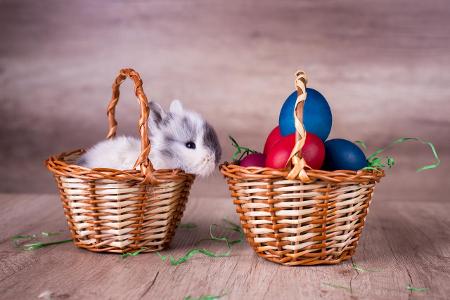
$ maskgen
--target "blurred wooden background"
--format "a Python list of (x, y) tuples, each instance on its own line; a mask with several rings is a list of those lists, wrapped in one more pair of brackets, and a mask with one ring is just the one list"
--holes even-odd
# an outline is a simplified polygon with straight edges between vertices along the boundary
[[(331, 136), (366, 141), (369, 146), (382, 146), (400, 136), (421, 137), (434, 142), (443, 160), (439, 169), (424, 173), (415, 173), (415, 168), (432, 161), (431, 154), (425, 146), (413, 144), (399, 146), (392, 153), (398, 163), (379, 187), (384, 195), (398, 199), (422, 201), (447, 201), (450, 146), (449, 90), (450, 74), (450, 6), (447, 1), (386, 1), (71, 1), (2, 0), (0, 4), (1, 41), (0, 46), (0, 192), (37, 193), (54, 191), (54, 183), (41, 162), (49, 155), (71, 149), (90, 146), (106, 135), (106, 106), (109, 99), (112, 80), (121, 67), (131, 66), (141, 73), (149, 97), (166, 105), (174, 98), (182, 99), (187, 106), (202, 113), (218, 130), (224, 150), (224, 159), (229, 159), (232, 150), (227, 140), (228, 133), (234, 136), (243, 144), (261, 149), (268, 133), (277, 123), (278, 111), (287, 95), (293, 90), (293, 73), (302, 67), (309, 75), (311, 85), (326, 95), (334, 114), (334, 125)], [(124, 88), (118, 109), (119, 132), (135, 134), (138, 109), (129, 84)], [(193, 193), (204, 197), (228, 195), (220, 174), (205, 180), (197, 180)]]

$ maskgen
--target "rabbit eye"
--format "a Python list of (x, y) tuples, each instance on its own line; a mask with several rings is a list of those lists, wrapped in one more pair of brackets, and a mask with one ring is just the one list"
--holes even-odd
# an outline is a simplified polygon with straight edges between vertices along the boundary
[(184, 145), (188, 148), (191, 149), (195, 149), (196, 147), (196, 146), (194, 142), (188, 142)]

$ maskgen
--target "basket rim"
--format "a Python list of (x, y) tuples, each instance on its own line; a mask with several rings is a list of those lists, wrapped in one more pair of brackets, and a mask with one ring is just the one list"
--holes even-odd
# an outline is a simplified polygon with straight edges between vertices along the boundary
[[(77, 156), (87, 152), (84, 148), (74, 150), (53, 155), (48, 158), (44, 162), (48, 170), (56, 176), (68, 176), (86, 180), (108, 179), (118, 181), (131, 181), (129, 180), (144, 182), (145, 177), (139, 169), (120, 170), (109, 168), (90, 168), (81, 166), (67, 162), (67, 158), (71, 156)], [(152, 172), (152, 173), (157, 182), (157, 183), (173, 181), (174, 180), (191, 180), (195, 179), (195, 175), (186, 172), (180, 169), (159, 169)]]
[[(360, 183), (371, 181), (379, 182), (381, 178), (385, 176), (385, 172), (381, 169), (377, 170), (360, 170), (356, 171), (348, 170), (336, 170), (332, 171), (311, 169), (305, 169), (310, 181), (303, 183), (308, 183), (320, 180), (331, 183), (355, 182)], [(224, 161), (219, 167), (221, 173), (226, 177), (237, 180), (245, 180), (283, 179), (288, 180), (289, 169), (275, 169), (267, 167), (245, 167)]]

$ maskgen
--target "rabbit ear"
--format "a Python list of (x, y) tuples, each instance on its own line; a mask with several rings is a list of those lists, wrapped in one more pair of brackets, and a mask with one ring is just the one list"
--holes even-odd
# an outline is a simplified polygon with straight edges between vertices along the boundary
[(179, 114), (183, 113), (183, 106), (180, 100), (173, 100), (170, 106), (170, 109), (169, 109), (171, 113)]
[(150, 123), (158, 126), (162, 121), (165, 118), (166, 114), (165, 112), (159, 104), (153, 101), (152, 100), (149, 104), (150, 108)]

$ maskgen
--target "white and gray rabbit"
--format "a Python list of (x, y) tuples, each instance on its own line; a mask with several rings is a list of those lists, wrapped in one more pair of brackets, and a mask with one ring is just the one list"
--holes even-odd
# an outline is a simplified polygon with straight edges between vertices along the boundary
[[(174, 169), (179, 168), (188, 173), (204, 176), (211, 174), (219, 163), (221, 155), (221, 148), (215, 131), (198, 113), (185, 109), (179, 100), (174, 100), (170, 106), (169, 112), (165, 112), (160, 105), (152, 101), (150, 105), (151, 114), (149, 120), (151, 149), (149, 158), (155, 169)], [(91, 168), (110, 168), (123, 170), (132, 169), (140, 153), (140, 140), (133, 137), (122, 136), (100, 142), (88, 150), (79, 160), (80, 165)]]

